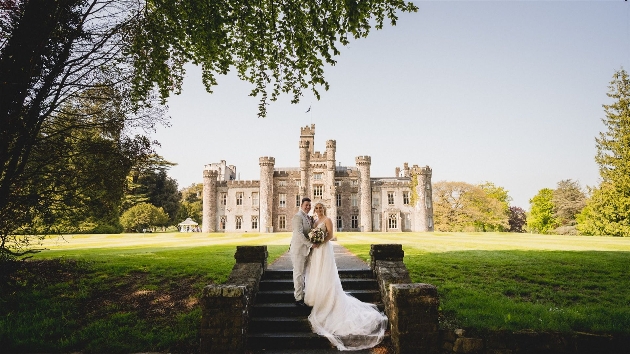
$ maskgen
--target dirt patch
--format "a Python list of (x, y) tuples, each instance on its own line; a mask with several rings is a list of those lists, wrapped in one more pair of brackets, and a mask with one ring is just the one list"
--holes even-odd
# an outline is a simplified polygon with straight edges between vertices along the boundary
[(106, 313), (110, 313), (113, 309), (117, 311), (132, 311), (139, 317), (152, 322), (167, 322), (174, 321), (177, 315), (188, 312), (198, 305), (197, 290), (195, 286), (199, 281), (199, 277), (183, 277), (173, 281), (163, 281), (156, 284), (149, 280), (149, 275), (141, 272), (133, 272), (128, 275), (116, 279), (116, 283), (107, 291), (94, 292), (85, 306), (86, 313), (96, 316)]

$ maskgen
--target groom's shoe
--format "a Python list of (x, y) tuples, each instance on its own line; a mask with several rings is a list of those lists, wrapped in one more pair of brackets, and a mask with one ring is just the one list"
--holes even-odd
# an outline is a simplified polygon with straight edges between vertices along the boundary
[(295, 305), (301, 307), (307, 307), (307, 306), (304, 301), (305, 300), (297, 300), (296, 302), (295, 300)]

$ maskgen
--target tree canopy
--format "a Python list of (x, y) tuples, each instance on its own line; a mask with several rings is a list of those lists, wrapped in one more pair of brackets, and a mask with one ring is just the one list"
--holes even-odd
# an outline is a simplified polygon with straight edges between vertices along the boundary
[(168, 216), (162, 207), (159, 208), (149, 203), (143, 203), (136, 205), (124, 212), (121, 218), (121, 223), (126, 230), (131, 231), (141, 232), (147, 229), (149, 229), (155, 226), (164, 226), (168, 221)]
[(530, 200), (531, 209), (527, 218), (527, 227), (529, 231), (537, 233), (546, 234), (552, 233), (553, 231), (558, 225), (557, 221), (554, 216), (553, 189), (545, 188), (538, 191), (540, 192)]
[(190, 63), (202, 66), (202, 79), (209, 93), (217, 83), (216, 76), (234, 69), (241, 79), (253, 84), (252, 96), (260, 95), (259, 116), (264, 118), (268, 101), (275, 101), (280, 93), (291, 93), (293, 103), (299, 102), (303, 89), (310, 88), (319, 100), (318, 87), (322, 86), (327, 90), (329, 86), (324, 77), (324, 65), (336, 65), (334, 57), (340, 54), (339, 47), (348, 44), (351, 38), (367, 37), (372, 27), (382, 29), (387, 19), (392, 25), (396, 24), (398, 11), (417, 12), (417, 6), (402, 0), (335, 0), (329, 1), (307, 0), (265, 0), (252, 2), (247, 0), (220, 0), (216, 1), (198, 0), (175, 1), (171, 0), (146, 0), (146, 9), (140, 22), (136, 27), (129, 50), (134, 59), (134, 86), (138, 97), (142, 97), (154, 87), (158, 87), (162, 98), (167, 97), (172, 91), (179, 92), (185, 72), (183, 64)]
[(436, 231), (504, 231), (509, 227), (506, 206), (500, 199), (508, 200), (507, 191), (488, 182), (482, 185), (483, 187), (461, 182), (450, 182), (442, 181), (433, 184), (433, 199), (434, 221)]

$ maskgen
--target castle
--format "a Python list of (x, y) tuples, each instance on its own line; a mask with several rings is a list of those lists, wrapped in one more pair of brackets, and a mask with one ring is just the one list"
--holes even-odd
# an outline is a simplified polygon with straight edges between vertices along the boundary
[(299, 145), (300, 165), (294, 168), (274, 168), (275, 161), (274, 157), (259, 157), (260, 181), (236, 181), (236, 167), (223, 161), (205, 165), (203, 173), (203, 213), (202, 232), (281, 232), (292, 231), (291, 219), (298, 212), (302, 197), (309, 197), (313, 203), (322, 202), (337, 231), (388, 232), (419, 231), (433, 231), (433, 216), (431, 178), (432, 172), (429, 167), (408, 166), (407, 162), (402, 169), (396, 167), (394, 177), (374, 178), (370, 176), (371, 156), (356, 156), (356, 167), (336, 166), (336, 140), (327, 140), (325, 153), (314, 151), (315, 124), (301, 128)]

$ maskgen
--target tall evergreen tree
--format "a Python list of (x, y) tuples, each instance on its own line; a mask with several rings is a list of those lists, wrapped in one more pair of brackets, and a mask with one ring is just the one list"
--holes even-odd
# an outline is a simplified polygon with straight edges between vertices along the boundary
[(614, 100), (611, 104), (603, 105), (606, 116), (602, 120), (607, 129), (605, 132), (601, 132), (596, 140), (597, 153), (595, 159), (599, 167), (599, 171), (602, 181), (599, 186), (591, 190), (591, 196), (586, 207), (578, 218), (578, 229), (582, 234), (595, 235), (630, 236), (630, 79), (626, 70), (622, 69), (614, 73), (607, 96)]

